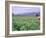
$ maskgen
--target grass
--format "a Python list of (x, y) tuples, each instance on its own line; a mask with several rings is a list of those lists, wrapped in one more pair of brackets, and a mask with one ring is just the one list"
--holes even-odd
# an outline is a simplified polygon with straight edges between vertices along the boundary
[(22, 31), (35, 30), (39, 30), (40, 28), (40, 20), (35, 16), (13, 16), (12, 19), (12, 31)]

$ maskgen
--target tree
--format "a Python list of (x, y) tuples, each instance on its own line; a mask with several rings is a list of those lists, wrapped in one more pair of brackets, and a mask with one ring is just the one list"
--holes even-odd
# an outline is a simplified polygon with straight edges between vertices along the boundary
[(12, 13), (12, 16), (14, 16), (14, 13)]
[(38, 16), (38, 14), (35, 15)]
[(37, 15), (35, 16), (40, 16), (40, 12), (35, 14)]

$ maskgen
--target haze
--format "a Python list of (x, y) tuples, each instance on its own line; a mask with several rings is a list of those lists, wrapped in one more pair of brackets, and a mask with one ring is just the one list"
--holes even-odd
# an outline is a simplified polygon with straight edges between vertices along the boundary
[(17, 6), (13, 6), (12, 9), (12, 13), (16, 14), (15, 15), (19, 14), (30, 13), (36, 12), (36, 13), (40, 12), (40, 7), (23, 7)]

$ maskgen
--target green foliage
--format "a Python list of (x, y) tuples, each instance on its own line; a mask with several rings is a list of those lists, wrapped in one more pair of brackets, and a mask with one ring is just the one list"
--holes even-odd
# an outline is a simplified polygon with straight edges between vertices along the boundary
[(40, 20), (37, 19), (37, 17), (31, 16), (13, 16), (12, 19), (12, 30), (15, 31), (24, 31), (28, 30), (26, 31), (31, 30), (39, 30), (40, 28)]

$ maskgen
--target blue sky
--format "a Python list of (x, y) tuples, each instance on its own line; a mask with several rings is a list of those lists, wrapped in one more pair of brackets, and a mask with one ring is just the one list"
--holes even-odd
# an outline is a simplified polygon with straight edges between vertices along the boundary
[(36, 13), (40, 12), (40, 8), (38, 7), (23, 7), (17, 6), (13, 6), (12, 9), (12, 13), (16, 14), (14, 15), (26, 13), (31, 13), (36, 12)]

